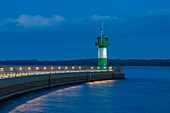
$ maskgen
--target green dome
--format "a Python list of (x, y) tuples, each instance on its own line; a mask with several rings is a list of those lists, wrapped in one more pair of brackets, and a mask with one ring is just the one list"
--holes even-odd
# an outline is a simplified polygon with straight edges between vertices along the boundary
[[(102, 34), (102, 38), (108, 39), (110, 37), (105, 36)], [(100, 36), (98, 37), (97, 38), (97, 39), (101, 38), (101, 36)]]

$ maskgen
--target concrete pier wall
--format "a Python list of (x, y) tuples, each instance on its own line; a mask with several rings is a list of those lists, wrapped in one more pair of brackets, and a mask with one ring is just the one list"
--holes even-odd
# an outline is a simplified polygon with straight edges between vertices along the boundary
[(117, 72), (113, 73), (112, 71), (98, 72), (89, 72), (85, 71), (87, 72), (82, 72), (64, 73), (47, 74), (41, 75), (35, 75), (19, 77), (9, 78), (4, 79), (0, 79), (0, 101), (19, 95), (37, 90), (53, 87), (57, 86), (70, 84), (81, 83), (91, 81), (100, 80), (119, 79), (123, 79), (125, 78), (124, 73), (120, 72)]

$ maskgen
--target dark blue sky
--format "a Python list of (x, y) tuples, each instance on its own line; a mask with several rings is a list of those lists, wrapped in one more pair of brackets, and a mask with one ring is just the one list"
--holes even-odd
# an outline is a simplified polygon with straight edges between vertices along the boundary
[(0, 45), (1, 51), (0, 60), (15, 60), (28, 59), (51, 60), (85, 59), (90, 58), (97, 58), (97, 49), (94, 45), (96, 37), (100, 35), (101, 23), (101, 18), (103, 15), (104, 21), (104, 34), (110, 38), (111, 45), (108, 49), (108, 58), (111, 59), (119, 58), (124, 59), (170, 59), (170, 1), (168, 0), (61, 0), (5, 0), (0, 2)]

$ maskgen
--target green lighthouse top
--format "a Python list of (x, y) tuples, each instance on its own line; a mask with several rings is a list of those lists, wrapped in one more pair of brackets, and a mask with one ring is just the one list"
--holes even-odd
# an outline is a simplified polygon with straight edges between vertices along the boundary
[(96, 41), (95, 46), (98, 46), (100, 48), (104, 48), (110, 46), (110, 42), (108, 42), (109, 37), (105, 36), (103, 33), (103, 18), (102, 20), (102, 27), (101, 34), (98, 38), (97, 36), (97, 43)]
[(97, 43), (96, 41), (95, 46), (102, 47), (106, 47), (110, 46), (110, 42), (108, 42), (109, 37), (107, 37), (102, 34), (102, 36), (98, 37), (97, 38)]

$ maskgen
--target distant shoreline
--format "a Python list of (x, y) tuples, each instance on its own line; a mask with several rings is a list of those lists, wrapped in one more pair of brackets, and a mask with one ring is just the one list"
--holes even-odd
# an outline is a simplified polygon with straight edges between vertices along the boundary
[[(65, 65), (70, 66), (74, 65), (89, 66), (97, 66), (98, 59), (85, 59), (71, 60), (55, 61), (40, 61), (35, 59), (33, 60), (14, 60), (0, 61), (0, 65), (62, 65), (60, 66)], [(165, 60), (163, 59), (153, 59), (149, 60), (141, 59), (143, 60), (137, 59), (125, 59), (127, 60), (121, 59), (108, 59), (108, 66), (170, 66), (170, 59)]]

